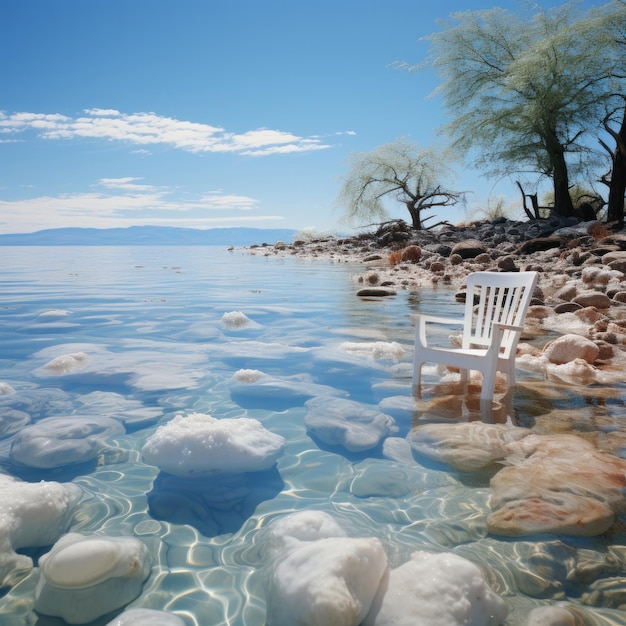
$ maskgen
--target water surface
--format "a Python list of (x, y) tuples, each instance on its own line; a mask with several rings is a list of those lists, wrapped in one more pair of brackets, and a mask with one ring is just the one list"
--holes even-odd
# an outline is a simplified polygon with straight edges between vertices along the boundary
[[(404, 464), (385, 458), (381, 445), (360, 454), (326, 445), (308, 434), (304, 424), (308, 384), (390, 414), (401, 438), (415, 425), (429, 421), (481, 419), (475, 399), (452, 389), (448, 397), (416, 403), (411, 397), (412, 310), (451, 315), (461, 310), (449, 289), (427, 289), (383, 299), (358, 299), (354, 275), (361, 270), (348, 264), (257, 256), (210, 247), (3, 247), (2, 253), (0, 324), (0, 380), (16, 390), (0, 398), (0, 412), (20, 411), (31, 424), (50, 417), (95, 416), (117, 419), (125, 432), (108, 438), (94, 461), (41, 470), (11, 462), (10, 448), (20, 428), (0, 432), (0, 462), (4, 471), (29, 481), (75, 481), (85, 494), (71, 531), (87, 534), (133, 535), (145, 541), (156, 565), (135, 606), (176, 612), (190, 625), (263, 625), (265, 618), (264, 568), (268, 565), (262, 532), (275, 518), (304, 509), (330, 512), (351, 536), (376, 536), (384, 543), (392, 567), (405, 562), (413, 550), (453, 550), (483, 566), (493, 587), (510, 605), (509, 625), (522, 625), (531, 607), (565, 601), (582, 608), (586, 624), (626, 624), (619, 606), (626, 603), (626, 571), (601, 567), (609, 554), (623, 559), (623, 535), (584, 540), (549, 535), (516, 542), (487, 535), (485, 519), (489, 511), (489, 474), (465, 475), (431, 463)], [(286, 451), (271, 471), (209, 479), (177, 479), (142, 461), (141, 448), (155, 429), (178, 413), (206, 413), (218, 418), (253, 417), (287, 440)], [(510, 407), (496, 412), (490, 418), (535, 427), (558, 414), (562, 431), (622, 430), (623, 391), (612, 389), (581, 390), (546, 382), (534, 374), (519, 372), (520, 386)], [(31, 609), (38, 572), (37, 568), (0, 598), (0, 624), (58, 626), (61, 620), (36, 615)], [(253, 369), (295, 384), (291, 391), (271, 396), (232, 391), (232, 376), (241, 369)], [(67, 373), (53, 373), (43, 366), (61, 355), (87, 354), (87, 366)], [(388, 355), (346, 350), (345, 345), (375, 342), (397, 346)], [(589, 560), (589, 581), (568, 581), (568, 567), (583, 558)], [(253, 323), (238, 329), (223, 326), (224, 313), (242, 311)], [(25, 551), (34, 559), (46, 549)], [(94, 623), (103, 624), (114, 617), (112, 613)]]

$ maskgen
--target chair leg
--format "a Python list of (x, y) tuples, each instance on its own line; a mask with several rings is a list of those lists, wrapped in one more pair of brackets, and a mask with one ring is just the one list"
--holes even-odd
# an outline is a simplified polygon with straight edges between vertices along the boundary
[(412, 385), (413, 389), (413, 393), (417, 398), (421, 398), (421, 373), (423, 362), (417, 362), (414, 364), (413, 381)]
[(481, 400), (492, 400), (495, 386), (496, 369), (494, 368), (487, 371), (483, 372), (483, 377), (481, 395)]

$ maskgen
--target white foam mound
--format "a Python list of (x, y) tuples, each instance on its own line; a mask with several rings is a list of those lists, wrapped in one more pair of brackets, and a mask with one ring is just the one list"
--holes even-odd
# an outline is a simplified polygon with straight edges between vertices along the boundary
[(260, 325), (253, 321), (240, 311), (233, 311), (222, 314), (222, 326), (226, 329), (232, 330), (244, 328), (259, 327)]
[(0, 587), (12, 585), (33, 566), (30, 557), (16, 554), (15, 550), (22, 548), (40, 547), (53, 544), (69, 527), (76, 507), (82, 495), (81, 489), (73, 483), (46, 482), (28, 483), (4, 474), (0, 474)]
[(106, 626), (185, 626), (185, 622), (179, 617), (171, 613), (149, 609), (131, 609), (124, 612), (105, 625)]
[(35, 611), (47, 615), (60, 617), (70, 624), (84, 624), (127, 604), (140, 595), (144, 582), (150, 574), (151, 559), (145, 544), (134, 537), (85, 536), (77, 533), (69, 533), (60, 538), (48, 553), (40, 557), (41, 576), (35, 592)]
[(284, 438), (269, 431), (257, 420), (249, 418), (217, 419), (209, 415), (200, 413), (193, 413), (186, 416), (178, 415), (165, 425), (159, 427), (155, 433), (148, 439), (142, 450), (144, 461), (156, 466), (163, 471), (179, 477), (188, 477), (217, 472), (226, 473), (240, 473), (266, 470), (271, 468), (286, 447)]
[(419, 551), (412, 554), (411, 560), (390, 572), (387, 584), (382, 586), (367, 618), (363, 622), (363, 626), (498, 626), (504, 623), (507, 613), (506, 604), (487, 584), (479, 568), (471, 562), (457, 555), (450, 553), (435, 554)]
[(13, 440), (10, 453), (12, 462), (29, 467), (40, 468), (52, 468), (91, 461), (97, 457), (105, 446), (107, 438), (125, 433), (125, 429), (121, 423), (111, 418), (99, 417), (92, 418), (84, 417), (61, 417), (57, 418), (47, 418), (23, 429)]
[(387, 559), (380, 541), (374, 538), (340, 538), (332, 537), (304, 543), (288, 552), (274, 567), (269, 582), (267, 623), (276, 626), (316, 625), (323, 626), (358, 626), (368, 612), (380, 582), (387, 569)]

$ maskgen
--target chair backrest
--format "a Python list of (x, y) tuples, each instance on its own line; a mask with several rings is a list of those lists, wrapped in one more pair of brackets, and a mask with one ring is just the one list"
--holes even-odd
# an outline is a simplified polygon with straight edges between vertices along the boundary
[[(527, 311), (538, 280), (537, 272), (490, 272), (474, 272), (468, 276), (463, 336), (463, 347), (487, 347), (490, 342), (493, 324), (500, 323), (519, 326), (523, 326)], [(502, 339), (501, 348), (503, 357), (508, 358), (512, 349), (516, 346), (519, 336), (510, 331), (504, 331)]]

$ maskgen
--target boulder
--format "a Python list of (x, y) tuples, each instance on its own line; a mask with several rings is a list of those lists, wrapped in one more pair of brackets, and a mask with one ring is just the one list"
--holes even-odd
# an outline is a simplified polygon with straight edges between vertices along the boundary
[(481, 241), (474, 239), (461, 241), (454, 245), (451, 251), (451, 255), (457, 254), (463, 259), (474, 258), (479, 255), (487, 252), (487, 247)]
[(572, 334), (566, 334), (548, 343), (543, 350), (543, 354), (551, 363), (560, 364), (568, 363), (577, 359), (582, 359), (592, 365), (599, 356), (599, 349), (594, 342), (580, 335)]
[(592, 306), (598, 309), (608, 309), (611, 305), (611, 300), (606, 294), (595, 291), (589, 291), (577, 295), (571, 300), (574, 302), (581, 305), (583, 307), (587, 307)]

